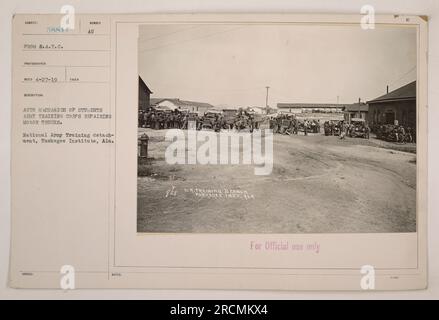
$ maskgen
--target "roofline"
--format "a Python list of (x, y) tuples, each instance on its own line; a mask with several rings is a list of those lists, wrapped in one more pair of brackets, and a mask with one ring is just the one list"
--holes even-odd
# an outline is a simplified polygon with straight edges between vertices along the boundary
[[(173, 103), (174, 103), (175, 100), (184, 102), (200, 104), (206, 104), (206, 106), (201, 106), (203, 107), (210, 108), (215, 107), (209, 103), (203, 102), (199, 102), (195, 101), (185, 100), (177, 98), (165, 98), (163, 99), (162, 99), (158, 102), (160, 103), (164, 101), (169, 101)], [(200, 105), (199, 107), (201, 107)]]
[(343, 111), (350, 112), (365, 112), (369, 111), (367, 107), (367, 109), (349, 109), (347, 108)]
[(308, 104), (310, 103), (302, 104), (296, 104), (278, 103), (277, 106), (279, 108), (302, 108), (306, 107), (313, 108), (334, 108), (345, 107), (350, 104)]
[(146, 83), (144, 81), (140, 75), (138, 75), (139, 79), (143, 84), (144, 86), (145, 84), (145, 86), (149, 92), (150, 94), (154, 94), (153, 93)]
[[(384, 95), (378, 97), (372, 100), (366, 102), (369, 103), (390, 102), (394, 101), (409, 100), (416, 99), (416, 97), (417, 87), (416, 89), (417, 80), (414, 80), (390, 92), (388, 92)], [(404, 88), (409, 88), (407, 87), (412, 86), (414, 85), (415, 86), (415, 90), (414, 95), (403, 97), (393, 97), (385, 98), (390, 95), (391, 95), (396, 92), (399, 91)]]
[(399, 98), (383, 99), (377, 99), (369, 101), (366, 102), (369, 104), (379, 103), (386, 102), (404, 101), (406, 100), (416, 100), (416, 97), (401, 97), (403, 98)]

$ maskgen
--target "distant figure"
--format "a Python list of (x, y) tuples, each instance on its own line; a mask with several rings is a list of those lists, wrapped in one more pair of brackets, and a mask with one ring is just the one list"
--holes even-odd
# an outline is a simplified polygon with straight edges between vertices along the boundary
[(399, 126), (398, 131), (397, 131), (399, 135), (399, 139), (404, 145), (406, 142), (406, 133), (404, 128), (401, 124), (401, 126)]
[(408, 127), (407, 130), (408, 142), (411, 143), (413, 142), (413, 138), (412, 131), (411, 127)]
[(340, 128), (341, 132), (340, 133), (340, 139), (345, 139), (346, 134), (348, 129), (348, 125), (346, 123), (342, 122), (341, 121)]

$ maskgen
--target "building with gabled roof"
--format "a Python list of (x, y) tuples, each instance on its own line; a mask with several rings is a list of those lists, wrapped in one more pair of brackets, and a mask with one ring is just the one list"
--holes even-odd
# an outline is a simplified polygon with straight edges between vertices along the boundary
[(147, 111), (150, 107), (150, 96), (152, 92), (140, 76), (137, 78), (139, 79), (138, 98), (138, 106), (139, 110)]
[(387, 93), (373, 100), (367, 102), (369, 106), (368, 119), (369, 124), (373, 125), (392, 124), (396, 124), (416, 128), (416, 80), (393, 91)]
[(156, 108), (161, 109), (175, 110), (192, 112), (196, 112), (199, 114), (203, 114), (210, 109), (214, 109), (214, 106), (208, 103), (192, 101), (187, 100), (183, 100), (175, 98), (165, 98), (156, 103)]
[(345, 112), (345, 120), (349, 123), (350, 123), (352, 118), (361, 119), (367, 121), (367, 117), (369, 109), (369, 105), (366, 103), (360, 101), (362, 100), (359, 100), (359, 102), (346, 105), (344, 112)]

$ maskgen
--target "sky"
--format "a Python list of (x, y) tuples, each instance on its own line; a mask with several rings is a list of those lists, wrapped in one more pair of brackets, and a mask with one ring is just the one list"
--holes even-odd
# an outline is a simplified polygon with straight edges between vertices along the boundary
[(350, 103), (371, 100), (386, 93), (386, 85), (392, 91), (416, 79), (416, 28), (404, 26), (378, 26), (373, 30), (363, 30), (360, 26), (276, 25), (242, 25), (237, 24), (207, 25), (143, 25), (139, 26), (138, 57), (139, 74), (153, 92), (152, 98), (175, 98), (210, 103), (217, 106), (241, 107), (254, 106), (265, 106), (266, 96), (266, 86), (269, 86), (269, 104), (272, 108), (278, 103)]

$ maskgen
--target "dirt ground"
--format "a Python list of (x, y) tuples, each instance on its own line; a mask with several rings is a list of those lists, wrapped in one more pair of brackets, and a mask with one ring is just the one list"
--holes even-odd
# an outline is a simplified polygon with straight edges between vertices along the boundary
[(244, 165), (169, 165), (165, 162), (164, 153), (169, 143), (164, 140), (165, 130), (139, 129), (139, 135), (145, 132), (149, 135), (149, 158), (145, 164), (139, 165), (138, 190), (138, 232), (225, 233), (366, 233), (389, 232), (416, 232), (416, 161), (415, 146), (401, 146), (411, 153), (399, 151), (400, 146), (371, 139), (348, 138), (341, 140), (336, 137), (320, 135), (300, 136), (274, 135), (274, 164), (272, 174), (267, 176), (254, 176), (254, 166)]

